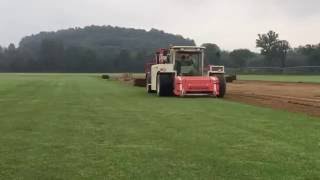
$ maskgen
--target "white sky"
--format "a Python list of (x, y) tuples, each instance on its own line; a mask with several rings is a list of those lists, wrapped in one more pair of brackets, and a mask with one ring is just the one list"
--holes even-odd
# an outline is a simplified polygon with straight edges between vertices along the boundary
[(255, 40), (258, 33), (264, 33), (270, 30), (274, 30), (280, 34), (280, 38), (288, 40), (292, 46), (304, 45), (309, 43), (314, 44), (320, 42), (320, 0), (314, 0), (213, 0), (99, 0), (0, 0), (0, 45), (6, 46), (11, 42), (17, 44), (21, 38), (27, 35), (35, 34), (41, 31), (53, 31), (64, 28), (75, 27), (81, 27), (89, 25), (108, 25), (146, 29), (156, 28), (170, 33), (179, 34), (195, 40), (198, 45), (205, 43), (217, 43), (222, 49), (229, 50), (240, 48), (248, 48), (255, 51)]

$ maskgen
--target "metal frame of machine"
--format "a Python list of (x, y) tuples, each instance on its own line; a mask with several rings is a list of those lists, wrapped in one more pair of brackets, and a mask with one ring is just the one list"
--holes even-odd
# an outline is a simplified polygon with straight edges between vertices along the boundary
[[(204, 67), (204, 47), (188, 46), (173, 46), (168, 49), (160, 49), (155, 53), (155, 57), (153, 63), (146, 64), (145, 70), (146, 72), (146, 88), (149, 93), (156, 92), (158, 96), (202, 96), (202, 95), (218, 97), (224, 97), (226, 89), (226, 84), (224, 76), (224, 66), (218, 66), (210, 65), (207, 71)], [(181, 62), (188, 61), (180, 58), (179, 54), (186, 54), (191, 56), (196, 55), (197, 59), (194, 61), (190, 61), (191, 63), (196, 62), (196, 65), (193, 64), (187, 67), (195, 68), (197, 73), (198, 74), (187, 74), (178, 73), (178, 68), (176, 68), (181, 66)]]

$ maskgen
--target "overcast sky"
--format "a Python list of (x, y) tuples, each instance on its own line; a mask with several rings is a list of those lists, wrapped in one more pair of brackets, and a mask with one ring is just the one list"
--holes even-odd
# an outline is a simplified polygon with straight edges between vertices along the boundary
[(230, 50), (238, 48), (248, 48), (255, 51), (255, 40), (258, 33), (263, 33), (269, 30), (274, 30), (280, 34), (280, 38), (288, 40), (293, 47), (301, 44), (316, 43), (320, 42), (320, 0), (0, 0), (0, 45), (6, 46), (11, 42), (18, 43), (23, 36), (34, 34), (43, 31), (53, 31), (64, 28), (75, 27), (82, 27), (88, 25), (109, 25), (147, 29), (154, 28), (163, 30), (170, 33), (179, 34), (195, 40), (198, 46), (205, 42), (216, 43), (223, 49)]

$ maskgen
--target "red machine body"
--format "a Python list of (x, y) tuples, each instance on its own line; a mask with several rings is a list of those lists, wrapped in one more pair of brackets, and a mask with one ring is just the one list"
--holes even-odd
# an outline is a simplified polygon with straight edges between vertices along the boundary
[(215, 77), (211, 76), (203, 76), (191, 77), (181, 76), (177, 76), (175, 77), (174, 86), (174, 93), (177, 97), (178, 96), (195, 95), (193, 96), (207, 95), (218, 96), (219, 94), (219, 79)]
[(145, 64), (146, 82), (147, 92), (156, 92), (160, 96), (169, 96), (173, 95), (178, 96), (198, 96), (207, 95), (217, 97), (223, 97), (225, 93), (226, 87), (224, 76), (224, 66), (212, 66), (204, 67), (204, 47), (182, 46), (174, 46), (168, 49), (159, 49), (156, 53), (152, 63)]

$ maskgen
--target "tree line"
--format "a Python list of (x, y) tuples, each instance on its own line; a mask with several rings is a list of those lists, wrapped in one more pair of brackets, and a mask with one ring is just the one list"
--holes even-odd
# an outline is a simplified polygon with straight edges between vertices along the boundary
[[(144, 64), (152, 59), (154, 51), (159, 48), (171, 45), (182, 45), (191, 46), (196, 44), (193, 40), (184, 38), (180, 35), (169, 34), (159, 30), (153, 29), (149, 31), (108, 26), (90, 26), (82, 28), (75, 28), (53, 32), (43, 32), (23, 38), (17, 48), (13, 43), (6, 47), (0, 47), (0, 72), (142, 72), (144, 68)], [(211, 43), (206, 43), (201, 46), (206, 46), (205, 61), (206, 64), (224, 65), (233, 68), (261, 67), (265, 66), (283, 68), (297, 66), (320, 66), (320, 44), (299, 46), (295, 48), (291, 47), (288, 41), (280, 39), (278, 34), (272, 30), (264, 34), (258, 34), (256, 41), (256, 47), (260, 49), (260, 53), (256, 53), (246, 49), (236, 49), (232, 51), (226, 51), (221, 49), (218, 45)]]
[(16, 48), (14, 44), (10, 44), (7, 48), (0, 47), (0, 72), (142, 72), (144, 69), (144, 64), (153, 58), (155, 49), (162, 47), (167, 47), (172, 44), (177, 44), (189, 46), (196, 45), (193, 40), (184, 38), (180, 35), (169, 34), (159, 30), (153, 29), (149, 31), (144, 30), (124, 28), (108, 26), (90, 26), (82, 28), (73, 28), (65, 30), (61, 30), (56, 32), (43, 32), (23, 38)]
[(214, 44), (204, 44), (203, 46), (207, 47), (206, 50), (206, 55), (207, 63), (212, 64), (222, 64), (228, 67), (236, 68), (259, 67), (276, 67), (283, 68), (287, 67), (306, 66), (320, 66), (320, 43), (313, 45), (309, 44), (301, 46), (294, 48), (291, 47), (288, 41), (279, 39), (279, 34), (273, 31), (270, 31), (264, 34), (258, 34), (258, 38), (256, 40), (256, 47), (260, 49), (260, 53), (256, 53), (251, 51), (247, 49), (236, 49), (232, 51), (225, 51), (220, 49), (218, 45)]

